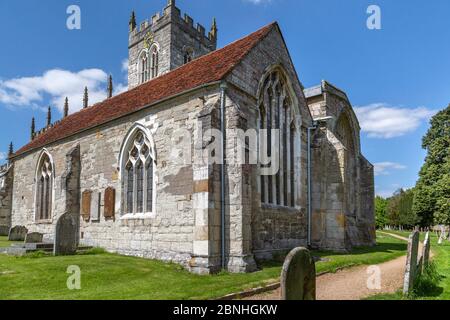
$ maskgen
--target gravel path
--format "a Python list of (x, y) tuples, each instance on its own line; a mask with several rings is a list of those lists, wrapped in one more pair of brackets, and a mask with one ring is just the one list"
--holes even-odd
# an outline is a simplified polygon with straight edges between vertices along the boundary
[[(385, 293), (396, 293), (403, 285), (404, 272), (406, 263), (406, 256), (404, 256), (378, 265), (381, 272), (381, 290), (369, 290), (367, 284), (369, 276), (368, 271), (368, 266), (359, 266), (328, 274), (317, 277), (317, 300), (360, 300), (376, 294)], [(280, 300), (280, 288), (278, 290), (247, 298), (247, 300)], [(391, 236), (407, 241), (408, 239), (400, 236), (392, 235)]]

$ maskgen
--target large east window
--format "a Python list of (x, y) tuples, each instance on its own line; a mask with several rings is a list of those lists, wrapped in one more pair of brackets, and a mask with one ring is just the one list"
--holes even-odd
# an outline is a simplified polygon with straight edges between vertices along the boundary
[[(297, 132), (295, 115), (291, 95), (288, 87), (286, 78), (280, 70), (276, 69), (265, 77), (262, 82), (259, 99), (259, 128), (267, 131), (267, 135), (264, 137), (267, 148), (267, 154), (269, 158), (279, 157), (279, 169), (276, 174), (268, 175), (260, 174), (260, 187), (261, 203), (264, 204), (289, 207), (295, 207), (296, 197), (296, 163), (297, 159), (296, 154), (296, 146)], [(279, 142), (279, 148), (274, 148), (272, 135), (279, 133), (279, 139), (274, 139)], [(261, 165), (261, 170), (266, 166)]]

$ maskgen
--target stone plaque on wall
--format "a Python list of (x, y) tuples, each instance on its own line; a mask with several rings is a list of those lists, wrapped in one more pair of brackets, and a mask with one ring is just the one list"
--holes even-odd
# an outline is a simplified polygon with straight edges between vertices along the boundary
[(115, 189), (110, 187), (105, 190), (104, 203), (104, 216), (106, 219), (110, 219), (114, 218), (115, 214)]
[(91, 206), (92, 196), (92, 192), (88, 190), (87, 190), (82, 193), (82, 210), (81, 214), (83, 218), (84, 221), (89, 221), (91, 216)]
[(91, 221), (97, 222), (100, 221), (100, 209), (101, 193), (93, 193), (91, 203)]

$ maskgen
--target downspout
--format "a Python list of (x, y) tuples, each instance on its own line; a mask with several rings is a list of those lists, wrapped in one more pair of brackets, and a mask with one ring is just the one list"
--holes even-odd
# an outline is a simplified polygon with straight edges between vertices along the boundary
[(220, 190), (221, 196), (220, 200), (221, 204), (221, 262), (222, 270), (226, 270), (226, 266), (225, 245), (226, 245), (225, 238), (225, 231), (226, 227), (225, 225), (226, 221), (225, 216), (225, 160), (226, 142), (225, 119), (226, 93), (227, 85), (225, 81), (220, 84), (220, 98), (221, 102), (220, 109), (220, 113), (221, 123), (220, 128), (222, 136), (222, 151), (221, 166), (220, 175), (221, 179)]
[(308, 228), (307, 233), (307, 244), (310, 248), (312, 244), (312, 158), (311, 150), (312, 144), (312, 131), (315, 131), (317, 129), (317, 125), (314, 121), (313, 127), (308, 127), (307, 132), (307, 148), (308, 152), (307, 159), (307, 180), (308, 178), (307, 186), (308, 192), (307, 190), (308, 195), (307, 224)]

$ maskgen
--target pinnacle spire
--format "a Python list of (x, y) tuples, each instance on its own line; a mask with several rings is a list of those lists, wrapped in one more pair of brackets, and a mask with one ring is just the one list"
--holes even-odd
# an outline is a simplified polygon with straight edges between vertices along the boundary
[(49, 105), (47, 115), (47, 127), (51, 126), (52, 120), (51, 108)]
[(69, 110), (69, 106), (68, 97), (65, 98), (64, 110), (64, 114), (63, 116), (64, 118), (68, 116)]
[(14, 153), (13, 148), (13, 143), (11, 142), (9, 146), (9, 150), (8, 155), (10, 156)]
[(33, 116), (31, 126), (31, 140), (33, 140), (35, 136), (35, 119)]
[(113, 82), (112, 75), (110, 75), (108, 81), (108, 98), (111, 98), (113, 94)]
[(130, 32), (134, 31), (135, 30), (137, 25), (136, 20), (135, 11), (133, 10), (131, 14), (130, 20), (129, 22), (129, 26)]
[(83, 108), (87, 108), (89, 104), (88, 88), (86, 87), (85, 86), (84, 93), (83, 104)]
[(213, 20), (210, 33), (209, 34), (210, 40), (217, 39), (217, 37), (218, 31), (216, 18), (213, 18)]

